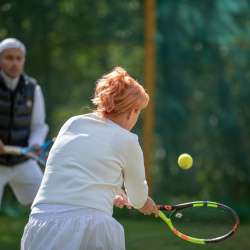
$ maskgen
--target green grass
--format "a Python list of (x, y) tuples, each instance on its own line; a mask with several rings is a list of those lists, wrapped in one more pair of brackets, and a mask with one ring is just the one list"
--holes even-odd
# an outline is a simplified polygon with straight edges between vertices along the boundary
[[(117, 220), (123, 225), (125, 230), (126, 246), (126, 250), (152, 250), (156, 249), (158, 250), (163, 249), (180, 250), (193, 249), (191, 250), (200, 249), (228, 250), (235, 249), (239, 249), (241, 250), (250, 249), (250, 243), (249, 239), (250, 235), (250, 224), (240, 224), (238, 231), (230, 238), (220, 243), (208, 245), (200, 245), (184, 241), (175, 235), (162, 220), (153, 218), (153, 216), (143, 216), (143, 217), (136, 219), (120, 217)], [(20, 242), (25, 224), (27, 224), (28, 216), (13, 217), (2, 215), (0, 217), (0, 250), (20, 250)]]
[(28, 218), (27, 216), (15, 217), (4, 216), (0, 216), (0, 250), (20, 250), (20, 242), (22, 235), (25, 224), (26, 225)]

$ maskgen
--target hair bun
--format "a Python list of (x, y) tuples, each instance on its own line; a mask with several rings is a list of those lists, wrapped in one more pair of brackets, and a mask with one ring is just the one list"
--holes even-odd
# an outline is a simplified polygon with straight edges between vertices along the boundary
[(113, 71), (105, 75), (100, 79), (97, 82), (95, 93), (95, 98), (92, 99), (92, 101), (97, 107), (96, 112), (101, 116), (105, 116), (114, 115), (126, 112), (130, 109), (134, 101), (134, 105), (139, 100), (135, 100), (143, 96), (142, 100), (138, 102), (143, 102), (143, 104), (137, 105), (136, 104), (137, 108), (145, 107), (148, 101), (148, 96), (142, 86), (138, 84), (135, 80), (128, 75), (126, 70), (120, 67), (116, 67)]
[(120, 67), (116, 67), (114, 71), (107, 75), (107, 82), (109, 86), (110, 90), (110, 92), (115, 94), (118, 95), (128, 86), (129, 86), (129, 83), (126, 78), (128, 78), (127, 76), (127, 72), (123, 69)]

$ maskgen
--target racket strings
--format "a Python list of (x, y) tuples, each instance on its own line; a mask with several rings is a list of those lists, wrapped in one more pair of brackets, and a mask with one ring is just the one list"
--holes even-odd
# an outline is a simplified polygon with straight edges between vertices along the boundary
[(205, 206), (199, 207), (191, 207), (177, 210), (172, 213), (170, 217), (172, 224), (175, 229), (181, 233), (194, 238), (205, 239), (212, 239), (224, 236), (225, 235), (232, 231), (237, 222), (235, 216), (229, 211), (221, 208)]

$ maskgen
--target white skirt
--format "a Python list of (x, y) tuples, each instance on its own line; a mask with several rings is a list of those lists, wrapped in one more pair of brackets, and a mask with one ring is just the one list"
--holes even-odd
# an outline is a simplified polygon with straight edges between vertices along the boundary
[(111, 216), (102, 211), (89, 208), (82, 208), (66, 212), (52, 213), (42, 213), (30, 214), (29, 221), (25, 227), (21, 243), (21, 250), (90, 250), (125, 250), (124, 230), (121, 224), (119, 223)]

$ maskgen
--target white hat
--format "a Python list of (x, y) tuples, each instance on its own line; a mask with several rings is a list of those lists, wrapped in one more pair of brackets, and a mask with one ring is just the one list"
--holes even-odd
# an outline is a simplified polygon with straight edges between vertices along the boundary
[(18, 40), (14, 38), (9, 38), (2, 40), (2, 42), (0, 44), (0, 53), (5, 50), (11, 48), (19, 48), (25, 55), (26, 53), (26, 49), (23, 43)]

